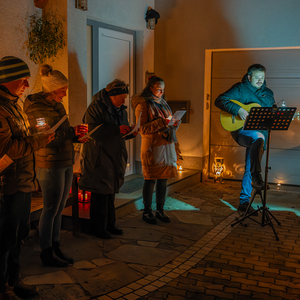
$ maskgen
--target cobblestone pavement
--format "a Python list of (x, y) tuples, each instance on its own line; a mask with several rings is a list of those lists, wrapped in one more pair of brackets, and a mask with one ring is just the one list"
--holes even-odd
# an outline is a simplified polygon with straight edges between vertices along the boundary
[[(74, 237), (71, 232), (63, 231), (62, 238), (62, 249), (75, 259), (76, 263), (72, 266), (60, 269), (43, 267), (39, 259), (40, 252), (35, 232), (26, 240), (22, 252), (22, 267), (21, 272), (25, 282), (29, 284), (38, 284), (40, 292), (36, 299), (99, 299), (103, 300), (118, 299), (167, 299), (171, 300), (196, 299), (300, 299), (299, 236), (299, 229), (298, 213), (300, 193), (298, 189), (278, 191), (274, 186), (268, 193), (268, 204), (275, 209), (271, 212), (281, 225), (280, 227), (273, 219), (273, 226), (278, 235), (278, 242), (270, 225), (261, 226), (262, 215), (244, 220), (243, 224), (231, 225), (239, 216), (234, 207), (238, 206), (240, 182), (226, 181), (222, 184), (206, 181), (195, 186), (171, 195), (168, 200), (173, 203), (182, 202), (195, 209), (187, 211), (173, 209), (168, 212), (171, 218), (171, 224), (150, 225), (141, 220), (141, 211), (137, 211), (118, 220), (118, 224), (124, 231), (124, 235), (108, 240), (101, 240), (83, 233), (78, 237)], [(254, 203), (259, 204), (259, 199)]]

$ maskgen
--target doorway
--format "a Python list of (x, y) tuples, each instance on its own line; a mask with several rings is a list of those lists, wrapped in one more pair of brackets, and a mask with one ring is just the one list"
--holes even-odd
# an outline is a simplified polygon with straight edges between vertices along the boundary
[[(87, 90), (88, 96), (88, 101), (87, 105), (89, 105), (92, 99), (92, 96), (104, 88), (107, 84), (115, 79), (119, 79), (124, 81), (129, 84), (129, 94), (124, 105), (127, 106), (128, 119), (129, 124), (134, 124), (134, 113), (131, 107), (131, 98), (135, 93), (135, 33), (134, 31), (98, 22), (89, 19), (87, 23), (88, 47), (88, 82), (89, 82)], [(130, 140), (126, 142), (128, 154), (128, 161), (125, 176), (133, 174), (135, 169), (134, 162), (134, 140)]]

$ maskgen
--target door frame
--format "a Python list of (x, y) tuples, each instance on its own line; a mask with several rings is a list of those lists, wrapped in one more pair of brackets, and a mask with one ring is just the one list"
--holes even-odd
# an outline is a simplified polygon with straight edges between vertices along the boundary
[(210, 160), (210, 140), (211, 128), (210, 124), (211, 110), (211, 90), (212, 76), (213, 54), (215, 52), (240, 51), (252, 51), (257, 50), (261, 51), (264, 50), (268, 51), (273, 50), (299, 50), (300, 48), (298, 45), (293, 47), (277, 47), (255, 48), (232, 48), (210, 49), (206, 49), (205, 52), (204, 77), (204, 90), (203, 113), (203, 155), (205, 159), (204, 169), (205, 169), (203, 173), (205, 177), (212, 178), (212, 174), (211, 167), (209, 164)]
[(96, 21), (89, 19), (87, 19), (87, 25), (90, 25), (92, 30), (92, 63), (93, 61), (92, 68), (92, 91), (93, 95), (99, 92), (99, 88), (98, 84), (99, 80), (98, 75), (95, 68), (93, 68), (93, 65), (99, 65), (98, 56), (99, 49), (98, 36), (98, 32), (96, 29), (99, 27), (128, 34), (133, 36), (133, 44), (134, 42), (133, 49), (133, 76), (134, 80), (133, 85), (133, 94), (135, 94), (136, 85), (135, 82), (136, 64), (135, 60), (136, 38), (136, 33), (135, 31), (120, 27), (101, 22)]

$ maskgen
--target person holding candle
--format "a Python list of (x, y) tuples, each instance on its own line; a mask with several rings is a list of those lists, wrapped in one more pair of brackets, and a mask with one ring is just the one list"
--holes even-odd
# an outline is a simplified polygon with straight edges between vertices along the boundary
[[(45, 147), (36, 152), (37, 177), (41, 187), (44, 205), (40, 219), (39, 224), (40, 245), (42, 252), (40, 256), (44, 266), (64, 267), (74, 262), (72, 258), (68, 257), (60, 251), (60, 233), (62, 213), (69, 195), (73, 177), (74, 151), (73, 142), (78, 142), (78, 138), (82, 137), (87, 131), (87, 127), (83, 125), (71, 126), (67, 118), (56, 130), (54, 140)], [(52, 127), (60, 121), (66, 114), (65, 108), (61, 102), (66, 95), (68, 87), (68, 79), (59, 70), (53, 70), (50, 65), (44, 64), (40, 70), (43, 92), (30, 95), (26, 98), (24, 105), (24, 110), (28, 117), (32, 132), (37, 132), (46, 126)], [(57, 257), (53, 256), (54, 251)]]

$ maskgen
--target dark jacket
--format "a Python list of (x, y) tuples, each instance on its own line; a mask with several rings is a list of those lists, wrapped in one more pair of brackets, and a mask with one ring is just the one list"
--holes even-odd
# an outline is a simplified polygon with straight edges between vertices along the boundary
[(122, 138), (119, 127), (121, 125), (128, 125), (126, 108), (123, 104), (118, 112), (112, 103), (105, 89), (104, 89), (93, 96), (93, 100), (86, 111), (83, 122), (87, 124), (89, 132), (99, 125), (102, 124), (91, 136), (93, 138), (83, 145), (81, 168), (81, 177), (79, 181), (79, 189), (102, 194), (113, 194), (118, 192), (124, 181), (124, 177), (127, 163), (127, 152), (124, 138)]
[(6, 153), (14, 162), (1, 173), (3, 182), (3, 193), (8, 195), (18, 192), (30, 192), (37, 189), (35, 169), (34, 158), (34, 151), (46, 146), (46, 141), (38, 135), (30, 135), (29, 130), (29, 124), (26, 115), (22, 113), (21, 107), (17, 104), (18, 97), (11, 95), (5, 87), (0, 86), (0, 157), (3, 157)]
[[(45, 148), (41, 149), (36, 152), (36, 166), (42, 168), (61, 168), (71, 166), (74, 162), (74, 156), (73, 139), (75, 139), (75, 133), (73, 127), (71, 127), (68, 118), (55, 130), (55, 138)], [(45, 118), (45, 122), (52, 128), (62, 117), (66, 115), (66, 112), (63, 104), (54, 100), (47, 100), (45, 93), (36, 93), (38, 94), (29, 95), (26, 99), (24, 105), (24, 112), (27, 114), (30, 125), (31, 132), (33, 133), (37, 132), (37, 123), (36, 119), (41, 118)]]
[[(244, 104), (257, 103), (262, 107), (272, 107), (274, 103), (274, 97), (273, 93), (270, 89), (266, 87), (266, 83), (265, 80), (260, 90), (253, 87), (248, 79), (246, 74), (243, 78), (241, 82), (235, 84), (228, 90), (217, 97), (215, 101), (215, 105), (222, 110), (227, 112), (237, 117), (240, 106), (237, 104), (229, 100), (236, 100)], [(231, 132), (233, 138), (237, 141), (238, 134), (241, 129)], [(260, 131), (267, 138), (267, 131)]]

